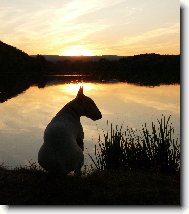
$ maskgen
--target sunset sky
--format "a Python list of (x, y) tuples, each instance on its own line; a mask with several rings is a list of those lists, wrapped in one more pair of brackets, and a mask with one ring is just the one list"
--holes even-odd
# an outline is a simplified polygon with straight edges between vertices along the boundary
[(29, 54), (70, 55), (101, 55), (105, 54), (128, 55), (132, 55), (144, 53), (180, 54), (180, 0), (29, 0), (0, 0), (0, 40), (8, 44), (15, 46), (20, 49)]

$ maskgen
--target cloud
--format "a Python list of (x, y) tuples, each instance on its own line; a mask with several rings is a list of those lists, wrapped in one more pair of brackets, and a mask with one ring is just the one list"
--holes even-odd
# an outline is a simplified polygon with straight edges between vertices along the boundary
[(140, 43), (145, 42), (158, 37), (159, 38), (160, 38), (165, 35), (168, 36), (171, 34), (175, 34), (180, 33), (180, 27), (179, 23), (174, 24), (169, 26), (162, 27), (148, 31), (142, 34), (130, 37), (125, 37), (122, 41), (122, 42), (124, 45), (139, 44), (137, 43), (142, 44)]
[(105, 40), (98, 44), (98, 49), (102, 49), (108, 53), (110, 51), (121, 53), (124, 55), (131, 55), (150, 52), (150, 53), (154, 52), (163, 54), (168, 53), (175, 53), (175, 51), (178, 55), (180, 48), (180, 25), (179, 23), (176, 23), (172, 24), (165, 24), (159, 28), (153, 29), (137, 35), (135, 34), (128, 36), (122, 35), (122, 37), (117, 37), (120, 39), (116, 40), (115, 38), (113, 45), (109, 39)]
[[(120, 0), (92, 0), (88, 1), (78, 0), (34, 0), (32, 1), (18, 0), (12, 1), (2, 1), (0, 7), (0, 40), (15, 46), (30, 54), (38, 53), (45, 54), (57, 54), (63, 49), (69, 48), (69, 46), (80, 45), (87, 49), (91, 48), (98, 53), (103, 49), (104, 54), (121, 53), (137, 48), (142, 50), (144, 46), (148, 47), (147, 41), (153, 41), (149, 45), (151, 46), (154, 39), (160, 39), (165, 36), (168, 41), (170, 36), (179, 34), (179, 23), (167, 25), (159, 24), (160, 27), (153, 29), (151, 28), (155, 25), (146, 27), (145, 32), (141, 32), (133, 29), (138, 29), (135, 20), (140, 21), (140, 17), (144, 15), (145, 12), (142, 7), (144, 1), (139, 2)], [(171, 47), (167, 42), (167, 50)], [(174, 48), (178, 50), (178, 45)], [(146, 26), (148, 25), (145, 19)], [(176, 43), (179, 44), (178, 40)]]
[(109, 26), (98, 22), (92, 24), (90, 23), (77, 23), (78, 16), (79, 17), (101, 9), (115, 5), (123, 1), (124, 0), (111, 1), (105, 0), (97, 1), (99, 0), (83, 1), (79, 0), (65, 1), (56, 1), (53, 5), (51, 0), (44, 3), (39, 1), (38, 8), (36, 5), (36, 0), (34, 6), (32, 5), (26, 7), (26, 2), (16, 0), (17, 4), (8, 4), (1, 7), (0, 20), (1, 39), (6, 42), (12, 44), (12, 43), (19, 47), (24, 47), (28, 52), (28, 49), (34, 49), (31, 47), (36, 47), (37, 50), (43, 52), (42, 50), (49, 49), (56, 51), (72, 43), (77, 43), (85, 38), (90, 35), (103, 30)]

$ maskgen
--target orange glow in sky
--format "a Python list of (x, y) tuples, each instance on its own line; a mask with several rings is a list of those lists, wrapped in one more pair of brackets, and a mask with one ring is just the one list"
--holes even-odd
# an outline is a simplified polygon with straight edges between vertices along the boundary
[(123, 56), (147, 53), (172, 54), (180, 54), (180, 1), (176, 0), (92, 0), (88, 1), (82, 0), (37, 0), (31, 1), (15, 0), (13, 1), (1, 1), (0, 6), (0, 40), (18, 48), (29, 54), (66, 55), (75, 56), (82, 55), (86, 56), (93, 55), (118, 55)]

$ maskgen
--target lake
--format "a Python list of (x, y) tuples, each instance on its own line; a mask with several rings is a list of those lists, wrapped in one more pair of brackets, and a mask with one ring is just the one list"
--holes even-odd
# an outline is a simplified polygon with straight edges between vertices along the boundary
[[(93, 99), (101, 111), (103, 116), (101, 120), (95, 122), (82, 116), (81, 121), (84, 129), (85, 137), (84, 141), (85, 145), (85, 164), (90, 164), (88, 153), (94, 154), (94, 146), (98, 141), (98, 136), (102, 131), (108, 129), (107, 120), (115, 125), (123, 125), (123, 128), (128, 126), (139, 130), (145, 122), (149, 125), (161, 118), (162, 114), (167, 117), (171, 114), (171, 121), (175, 130), (175, 136), (179, 138), (180, 134), (180, 85), (164, 85), (153, 87), (140, 86), (124, 83), (82, 83), (84, 87), (84, 93)], [(43, 134), (46, 127), (52, 118), (64, 105), (75, 97), (81, 84), (64, 84), (51, 82), (44, 88), (38, 88), (36, 85), (31, 87), (23, 93), (5, 102), (0, 104), (0, 166), (3, 162), (5, 166), (12, 167), (23, 165), (28, 165), (28, 161), (37, 162), (37, 154), (39, 149), (43, 142)]]

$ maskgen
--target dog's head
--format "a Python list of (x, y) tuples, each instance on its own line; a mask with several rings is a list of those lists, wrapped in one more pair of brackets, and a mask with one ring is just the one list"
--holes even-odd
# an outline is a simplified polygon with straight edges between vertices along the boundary
[(80, 88), (77, 95), (76, 99), (78, 100), (83, 111), (83, 116), (85, 116), (93, 120), (97, 120), (102, 118), (102, 115), (100, 111), (93, 100), (89, 97), (85, 96), (83, 92), (83, 87), (80, 87)]

